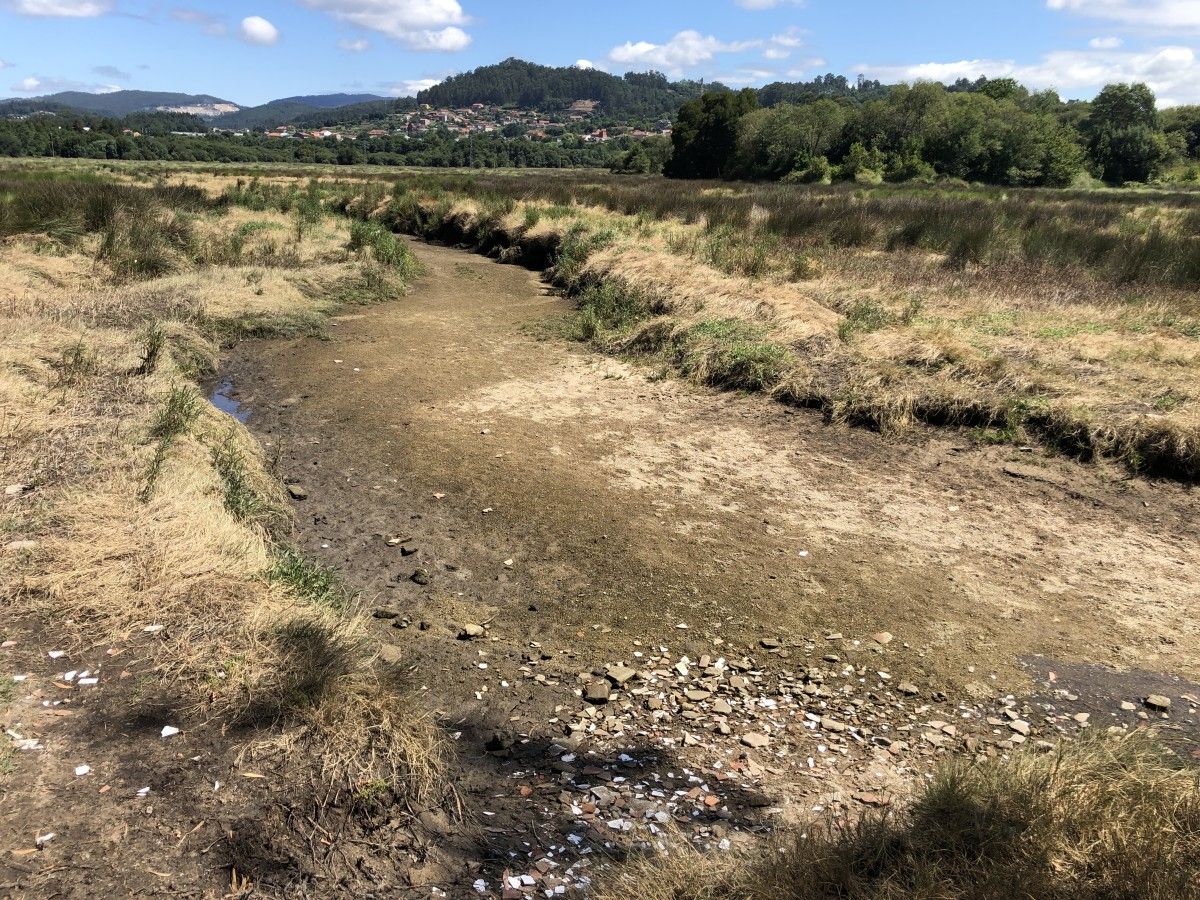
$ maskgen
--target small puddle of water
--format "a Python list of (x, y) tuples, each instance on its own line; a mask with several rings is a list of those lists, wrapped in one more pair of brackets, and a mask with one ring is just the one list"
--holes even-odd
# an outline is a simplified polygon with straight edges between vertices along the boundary
[(250, 409), (244, 409), (242, 404), (232, 396), (234, 388), (232, 379), (226, 378), (219, 385), (210, 396), (210, 402), (218, 409), (234, 417), (237, 421), (242, 423), (246, 422), (250, 415)]

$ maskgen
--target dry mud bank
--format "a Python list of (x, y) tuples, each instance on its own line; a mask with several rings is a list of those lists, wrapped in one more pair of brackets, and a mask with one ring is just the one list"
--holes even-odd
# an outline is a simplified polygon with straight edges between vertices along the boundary
[[(1008, 447), (978, 448), (943, 432), (898, 440), (823, 424), (818, 415), (752, 397), (699, 389), (538, 334), (538, 327), (569, 311), (533, 274), (452, 249), (414, 244), (428, 273), (408, 299), (340, 317), (330, 339), (244, 344), (224, 370), (250, 427), (292, 486), (303, 551), (337, 568), (371, 603), (385, 654), (407, 671), (460, 749), (460, 786), (475, 824), (440, 823), (448, 838), (415, 865), (410, 883), (523, 892), (587, 884), (606, 855), (632, 838), (656, 840), (664, 829), (681, 828), (703, 846), (728, 847), (780, 821), (886, 805), (947, 753), (1002, 754), (1091, 728), (1130, 727), (1158, 718), (1194, 734), (1199, 668), (1196, 618), (1197, 527), (1191, 490)], [(1152, 691), (1172, 699), (1169, 711), (1146, 707)], [(1128, 679), (1089, 665), (1145, 671)]]

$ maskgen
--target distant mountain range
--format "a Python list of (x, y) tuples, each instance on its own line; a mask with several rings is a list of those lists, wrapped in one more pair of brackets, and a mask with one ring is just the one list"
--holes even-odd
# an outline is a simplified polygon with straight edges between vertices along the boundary
[(122, 90), (103, 94), (69, 91), (37, 97), (0, 100), (0, 115), (24, 115), (40, 112), (74, 112), (117, 118), (139, 113), (164, 112), (196, 115), (220, 127), (241, 128), (270, 127), (324, 111), (359, 104), (376, 102), (386, 99), (374, 94), (350, 94), (306, 95), (283, 98), (255, 107), (244, 107), (236, 103), (210, 95), (128, 90)]
[(240, 105), (209, 95), (196, 95), (179, 93), (130, 90), (123, 90), (99, 94), (74, 91), (62, 92), (39, 97), (13, 99), (0, 101), (0, 114), (6, 115), (48, 111), (70, 110), (104, 116), (121, 117), (134, 113), (159, 111), (164, 112), (189, 113), (206, 117), (213, 117), (236, 112), (241, 109)]

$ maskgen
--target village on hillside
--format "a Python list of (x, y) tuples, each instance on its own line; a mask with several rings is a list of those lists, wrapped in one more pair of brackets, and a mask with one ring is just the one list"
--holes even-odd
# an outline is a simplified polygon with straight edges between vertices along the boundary
[[(283, 125), (267, 132), (267, 136), (280, 139), (355, 140), (362, 138), (417, 137), (443, 130), (460, 139), (475, 135), (495, 134), (508, 139), (552, 140), (569, 133), (577, 135), (586, 143), (602, 143), (622, 135), (638, 139), (671, 135), (672, 122), (665, 118), (657, 121), (651, 129), (620, 124), (606, 124), (602, 127), (594, 127), (598, 111), (597, 101), (577, 100), (560, 113), (548, 113), (538, 110), (503, 107), (478, 103), (460, 109), (436, 108), (424, 103), (416, 110), (397, 114), (384, 124), (307, 129), (292, 125)], [(235, 135), (248, 134), (247, 129), (229, 132)]]

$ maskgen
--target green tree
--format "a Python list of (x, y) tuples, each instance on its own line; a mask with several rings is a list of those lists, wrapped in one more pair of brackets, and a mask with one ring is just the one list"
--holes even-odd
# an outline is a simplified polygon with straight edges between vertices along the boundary
[(798, 168), (806, 168), (814, 157), (826, 156), (840, 138), (846, 122), (846, 116), (841, 106), (833, 100), (822, 99), (806, 104), (782, 104), (772, 108), (753, 111), (742, 118), (739, 129), (736, 170), (751, 177), (778, 179)]
[(1090, 113), (1083, 125), (1089, 156), (1103, 179), (1108, 183), (1141, 182), (1149, 181), (1159, 173), (1171, 157), (1170, 148), (1159, 122), (1154, 93), (1146, 84), (1115, 84), (1106, 86), (1092, 104)]
[(665, 170), (666, 175), (679, 178), (717, 178), (730, 176), (735, 165), (739, 124), (742, 117), (757, 107), (756, 93), (749, 88), (736, 93), (727, 92), (709, 93), (683, 104), (676, 120), (672, 136), (674, 152)]

